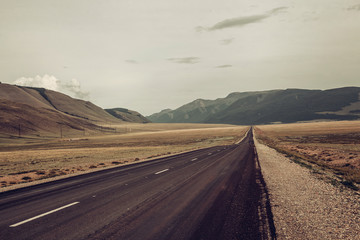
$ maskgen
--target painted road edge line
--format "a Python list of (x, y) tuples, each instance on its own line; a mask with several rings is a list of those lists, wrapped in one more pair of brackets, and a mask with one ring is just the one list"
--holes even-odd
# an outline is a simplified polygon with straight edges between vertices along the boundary
[(155, 173), (156, 175), (167, 171), (170, 169), (165, 169), (161, 171)]
[(81, 202), (74, 202), (70, 204), (69, 204), (53, 210), (47, 212), (36, 216), (23, 221), (17, 223), (9, 226), (10, 227), (15, 227), (19, 226), (23, 224), (34, 220), (45, 216), (61, 210), (77, 204)]
[(198, 158), (194, 158), (190, 161), (194, 161), (198, 160)]

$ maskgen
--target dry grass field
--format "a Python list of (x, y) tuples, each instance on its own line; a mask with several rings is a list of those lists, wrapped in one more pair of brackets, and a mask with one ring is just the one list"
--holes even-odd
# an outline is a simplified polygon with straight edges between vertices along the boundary
[(6, 139), (0, 137), (0, 182), (2, 188), (20, 183), (24, 183), (69, 174), (75, 174), (107, 167), (147, 160), (157, 157), (211, 146), (232, 144), (244, 136), (249, 127), (226, 125), (191, 124), (143, 124), (109, 125), (104, 127), (114, 129), (114, 131), (98, 132), (84, 135), (80, 134), (69, 138), (66, 131), (63, 132), (63, 138), (51, 136), (41, 138), (27, 137)]
[(360, 184), (360, 121), (341, 121), (337, 122), (325, 122), (303, 123), (292, 124), (272, 125), (257, 126), (255, 130), (257, 138), (267, 145), (274, 148), (279, 151), (286, 154), (295, 161), (309, 168), (313, 169), (313, 172), (321, 175), (330, 172), (336, 176), (335, 179), (339, 182), (351, 188), (357, 189), (357, 184)]

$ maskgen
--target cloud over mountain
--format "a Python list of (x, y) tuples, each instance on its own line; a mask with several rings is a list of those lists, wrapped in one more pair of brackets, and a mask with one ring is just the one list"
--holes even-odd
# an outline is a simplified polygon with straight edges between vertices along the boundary
[(34, 77), (21, 77), (14, 81), (14, 84), (23, 86), (34, 87), (45, 88), (50, 90), (59, 91), (63, 91), (71, 93), (73, 96), (82, 99), (86, 99), (89, 97), (89, 93), (82, 90), (80, 82), (76, 79), (72, 79), (69, 81), (62, 81), (51, 75), (45, 74), (44, 76), (40, 76), (38, 75)]

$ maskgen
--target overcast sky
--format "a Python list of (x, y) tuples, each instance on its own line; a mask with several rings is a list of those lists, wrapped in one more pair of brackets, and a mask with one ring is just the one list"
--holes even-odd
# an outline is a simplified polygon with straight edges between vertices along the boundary
[(66, 93), (74, 97), (87, 99), (104, 108), (123, 107), (132, 109), (148, 115), (166, 108), (176, 108), (197, 98), (214, 99), (225, 96), (232, 92), (293, 88), (324, 89), (346, 86), (360, 86), (360, 0), (182, 0), (106, 0), (0, 0), (0, 82), (46, 87)]

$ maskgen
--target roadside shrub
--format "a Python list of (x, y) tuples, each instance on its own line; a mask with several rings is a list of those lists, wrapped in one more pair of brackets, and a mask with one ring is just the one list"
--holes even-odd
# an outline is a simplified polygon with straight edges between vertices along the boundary
[(49, 178), (59, 176), (59, 174), (55, 171), (57, 170), (52, 169), (54, 170), (51, 170), (47, 176)]
[(354, 184), (352, 181), (344, 180), (346, 181), (341, 181), (342, 184), (347, 187), (357, 191), (358, 190), (360, 189), (356, 186)]

